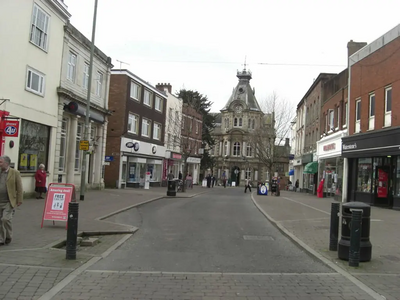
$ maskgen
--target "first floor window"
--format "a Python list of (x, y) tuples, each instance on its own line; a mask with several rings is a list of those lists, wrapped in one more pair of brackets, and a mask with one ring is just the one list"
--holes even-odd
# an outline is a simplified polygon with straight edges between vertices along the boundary
[(251, 179), (251, 172), (250, 168), (247, 168), (245, 172), (245, 179)]
[(150, 130), (151, 122), (149, 120), (145, 119), (143, 119), (142, 122), (142, 136), (149, 137), (150, 137)]
[(96, 96), (102, 97), (101, 96), (102, 86), (103, 78), (103, 74), (101, 72), (97, 72), (96, 85)]
[(345, 107), (343, 119), (343, 126), (347, 126), (347, 122), (348, 106), (348, 102), (346, 102), (345, 105)]
[(240, 156), (240, 144), (239, 142), (235, 142), (233, 148), (233, 156)]
[(162, 124), (154, 123), (153, 134), (153, 139), (160, 140), (161, 136), (161, 125)]
[(247, 148), (246, 156), (251, 157), (252, 155), (252, 149), (251, 144), (250, 146), (248, 143)]
[(386, 113), (391, 111), (392, 110), (391, 106), (392, 102), (392, 89), (393, 88), (389, 87), (385, 89), (385, 111)]
[(227, 155), (228, 155), (228, 143), (226, 140), (224, 143), (224, 154)]
[(139, 117), (137, 115), (129, 113), (128, 122), (128, 132), (135, 134), (137, 134), (138, 130), (138, 125)]
[(241, 128), (242, 124), (242, 118), (239, 118), (239, 125)]
[(64, 118), (63, 117), (61, 127), (60, 144), (59, 163), (59, 171), (63, 172), (65, 171), (65, 167), (67, 148), (67, 144), (68, 124), (68, 119)]
[(357, 100), (356, 103), (356, 121), (360, 121), (361, 117), (361, 100)]
[(371, 94), (369, 98), (369, 116), (370, 118), (374, 116), (375, 114), (375, 95), (373, 94)]
[(144, 98), (143, 103), (148, 106), (151, 106), (151, 93), (147, 90), (145, 90), (144, 93)]
[(79, 122), (77, 126), (76, 144), (75, 149), (75, 160), (74, 169), (75, 171), (79, 171), (80, 170), (81, 158), (81, 153), (82, 151), (80, 149), (80, 142), (83, 136), (83, 123), (81, 123)]
[(334, 110), (329, 110), (329, 130), (333, 130), (334, 128)]
[(89, 77), (89, 64), (87, 63), (84, 64), (83, 81), (83, 87), (84, 89), (88, 89)]
[(75, 53), (71, 52), (69, 52), (68, 62), (67, 73), (67, 79), (73, 82), (75, 82), (76, 66), (77, 59), (77, 55)]
[(238, 126), (238, 119), (236, 118), (234, 118), (234, 126)]
[(28, 68), (27, 75), (26, 89), (32, 92), (40, 95), (44, 95), (45, 76), (41, 73), (32, 69)]
[(48, 165), (48, 151), (50, 132), (50, 127), (45, 125), (25, 120), (22, 120), (21, 123), (20, 133), (19, 152), (19, 157), (18, 170), (23, 171), (36, 171), (40, 164), (44, 164), (47, 169), (50, 169)]

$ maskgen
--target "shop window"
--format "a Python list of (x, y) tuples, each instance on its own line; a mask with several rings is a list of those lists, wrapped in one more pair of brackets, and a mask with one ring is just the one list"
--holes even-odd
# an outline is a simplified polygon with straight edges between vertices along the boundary
[(49, 143), (50, 127), (37, 123), (28, 121), (26, 120), (22, 120), (21, 123), (20, 141), (19, 148), (19, 157), (18, 170), (23, 171), (30, 171), (35, 172), (40, 164), (44, 164), (48, 169), (47, 161), (48, 163), (48, 147)]
[(362, 192), (371, 192), (372, 177), (373, 173), (372, 164), (372, 159), (370, 158), (359, 158), (358, 161), (358, 172), (357, 177), (358, 175), (357, 186), (357, 191)]
[(395, 196), (396, 196), (400, 197), (400, 157), (397, 157), (396, 173), (395, 186)]

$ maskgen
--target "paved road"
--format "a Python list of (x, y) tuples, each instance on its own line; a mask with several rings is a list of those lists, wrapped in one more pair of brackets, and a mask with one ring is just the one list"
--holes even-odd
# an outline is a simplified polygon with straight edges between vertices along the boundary
[(106, 258), (96, 263), (82, 273), (56, 295), (54, 299), (230, 299), (262, 300), (266, 299), (372, 299), (363, 291), (345, 278), (306, 253), (276, 229), (259, 211), (252, 202), (249, 194), (244, 194), (240, 188), (215, 188), (213, 192), (190, 199), (165, 199), (150, 203), (115, 216), (113, 220), (140, 227), (139, 231)]

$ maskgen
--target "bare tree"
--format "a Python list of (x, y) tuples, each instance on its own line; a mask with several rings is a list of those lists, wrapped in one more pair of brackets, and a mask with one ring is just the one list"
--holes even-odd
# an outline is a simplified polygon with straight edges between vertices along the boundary
[(277, 164), (288, 164), (289, 149), (289, 145), (285, 143), (290, 133), (290, 125), (295, 112), (288, 101), (279, 98), (276, 92), (272, 92), (274, 93), (260, 103), (260, 107), (266, 115), (260, 127), (251, 132), (249, 139), (256, 156), (262, 164), (266, 167), (269, 174), (273, 174), (277, 169)]

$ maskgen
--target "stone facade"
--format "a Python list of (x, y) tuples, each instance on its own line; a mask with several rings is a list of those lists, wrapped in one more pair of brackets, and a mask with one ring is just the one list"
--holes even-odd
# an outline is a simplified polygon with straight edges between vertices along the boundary
[(268, 174), (266, 168), (255, 155), (255, 151), (251, 144), (250, 139), (251, 133), (261, 128), (266, 128), (266, 133), (265, 138), (269, 139), (273, 125), (273, 116), (269, 114), (264, 114), (261, 109), (255, 97), (255, 90), (251, 88), (250, 83), (252, 75), (245, 67), (243, 71), (238, 71), (237, 74), (239, 81), (230, 98), (225, 106), (216, 117), (216, 125), (213, 134), (216, 144), (210, 152), (215, 159), (215, 167), (211, 171), (220, 183), (224, 177), (230, 182), (235, 182), (235, 185), (244, 185), (244, 181), (248, 178), (254, 182), (267, 180), (272, 174)]

